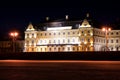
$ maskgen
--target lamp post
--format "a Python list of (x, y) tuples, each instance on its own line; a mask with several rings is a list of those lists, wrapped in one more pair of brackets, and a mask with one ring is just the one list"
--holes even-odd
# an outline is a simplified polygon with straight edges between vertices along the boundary
[(109, 50), (108, 45), (108, 31), (111, 31), (111, 28), (107, 27), (105, 27), (101, 30), (105, 32), (106, 45), (107, 50)]
[(10, 35), (12, 38), (12, 40), (13, 52), (15, 52), (15, 41), (18, 35), (18, 32), (11, 32)]

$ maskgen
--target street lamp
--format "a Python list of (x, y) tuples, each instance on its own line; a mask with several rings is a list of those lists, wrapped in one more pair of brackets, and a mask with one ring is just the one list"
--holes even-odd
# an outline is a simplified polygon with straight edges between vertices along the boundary
[(13, 45), (12, 43), (13, 47), (13, 52), (15, 52), (15, 44), (14, 44), (17, 37), (19, 35), (18, 32), (11, 32), (10, 35), (12, 37), (12, 41)]
[(105, 28), (101, 28), (103, 29), (101, 30), (105, 32), (106, 43), (106, 47), (108, 51), (109, 50), (108, 45), (108, 31), (111, 31), (111, 28), (107, 27), (103, 27)]

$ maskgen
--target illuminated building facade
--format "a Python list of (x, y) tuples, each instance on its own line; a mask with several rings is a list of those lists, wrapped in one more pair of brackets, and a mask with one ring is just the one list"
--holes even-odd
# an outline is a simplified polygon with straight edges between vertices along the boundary
[[(89, 22), (89, 20), (85, 19), (82, 21), (58, 21), (47, 23), (45, 24), (47, 25), (40, 26), (45, 28), (44, 30), (40, 29), (35, 29), (35, 27), (30, 23), (27, 28), (25, 32), (25, 39), (24, 52), (70, 52), (68, 51), (72, 52), (87, 51), (105, 51), (106, 47), (106, 43), (105, 32), (104, 32), (100, 29), (93, 27)], [(120, 30), (110, 30), (112, 31), (108, 32), (108, 47), (110, 51), (119, 51), (120, 49)]]

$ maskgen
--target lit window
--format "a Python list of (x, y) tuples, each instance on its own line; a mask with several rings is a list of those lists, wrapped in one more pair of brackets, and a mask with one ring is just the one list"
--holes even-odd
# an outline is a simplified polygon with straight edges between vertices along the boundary
[(81, 42), (84, 42), (84, 39), (82, 37)]
[(70, 35), (70, 32), (68, 32), (68, 35)]
[(90, 42), (90, 39), (88, 39), (88, 42)]
[(51, 48), (49, 48), (49, 51), (51, 51)]
[(39, 36), (38, 32), (37, 35), (38, 36)]
[(63, 46), (63, 51), (65, 49)]
[(32, 45), (34, 45), (34, 40), (32, 40)]
[(51, 35), (51, 33), (48, 34)]
[(113, 40), (111, 40), (111, 43), (113, 43)]
[(80, 47), (77, 47), (78, 52), (80, 49)]
[(88, 47), (87, 49), (89, 52), (90, 48), (90, 47)]
[(116, 40), (116, 43), (118, 43), (118, 40)]
[(63, 43), (65, 43), (65, 40), (63, 38)]
[(42, 47), (41, 50), (42, 52)]
[(69, 38), (68, 40), (68, 44), (70, 42)]
[(57, 34), (60, 35), (60, 33)]
[(75, 32), (72, 33), (75, 34)]
[(27, 46), (29, 43), (29, 41), (27, 41)]
[(34, 37), (34, 34), (32, 34), (32, 37)]
[(74, 42), (75, 42), (74, 38), (73, 41)]
[(68, 52), (70, 49), (70, 47), (68, 47)]
[(48, 33), (45, 33), (45, 37), (47, 34)]
[(54, 49), (56, 52), (56, 47)]
[(42, 32), (41, 35), (42, 37)]
[(34, 51), (34, 48), (32, 48), (32, 51)]
[(119, 47), (116, 47), (116, 51), (120, 50), (119, 49)]
[(49, 43), (51, 43), (51, 40), (49, 40)]
[(58, 51), (60, 51), (60, 47), (59, 46)]
[(113, 32), (110, 34), (113, 35)]
[(80, 32), (83, 34), (84, 32), (85, 31)]
[(112, 46), (111, 51), (113, 51), (113, 47)]
[(84, 24), (84, 26), (87, 26), (87, 24)]
[(27, 37), (29, 37), (29, 34), (27, 34)]
[(46, 44), (46, 39), (45, 42)]
[(55, 43), (56, 43), (55, 39), (54, 42)]
[(105, 39), (104, 42), (105, 44)]
[(58, 40), (58, 44), (60, 44), (60, 40)]
[(109, 40), (107, 40), (107, 43), (109, 43)]
[(117, 35), (120, 33), (116, 32), (116, 36)]
[(73, 52), (75, 50), (74, 46), (73, 48)]
[(46, 47), (45, 50), (46, 52)]

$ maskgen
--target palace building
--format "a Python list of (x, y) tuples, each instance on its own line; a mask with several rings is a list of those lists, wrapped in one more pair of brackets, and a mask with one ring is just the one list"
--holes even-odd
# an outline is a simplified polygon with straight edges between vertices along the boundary
[[(67, 20), (68, 18), (68, 14), (66, 17), (66, 20), (62, 21), (57, 21), (47, 22), (42, 25), (40, 25), (40, 27), (33, 26), (32, 23), (29, 24), (25, 32), (25, 39), (24, 52), (72, 52), (89, 51), (107, 51), (105, 50), (114, 51), (120, 51), (120, 30), (110, 30), (112, 31), (106, 30), (107, 31), (97, 28), (94, 27), (86, 17), (84, 20), (76, 21), (71, 21)], [(48, 16), (47, 19), (48, 20), (49, 20)], [(87, 17), (89, 17), (88, 14)]]

